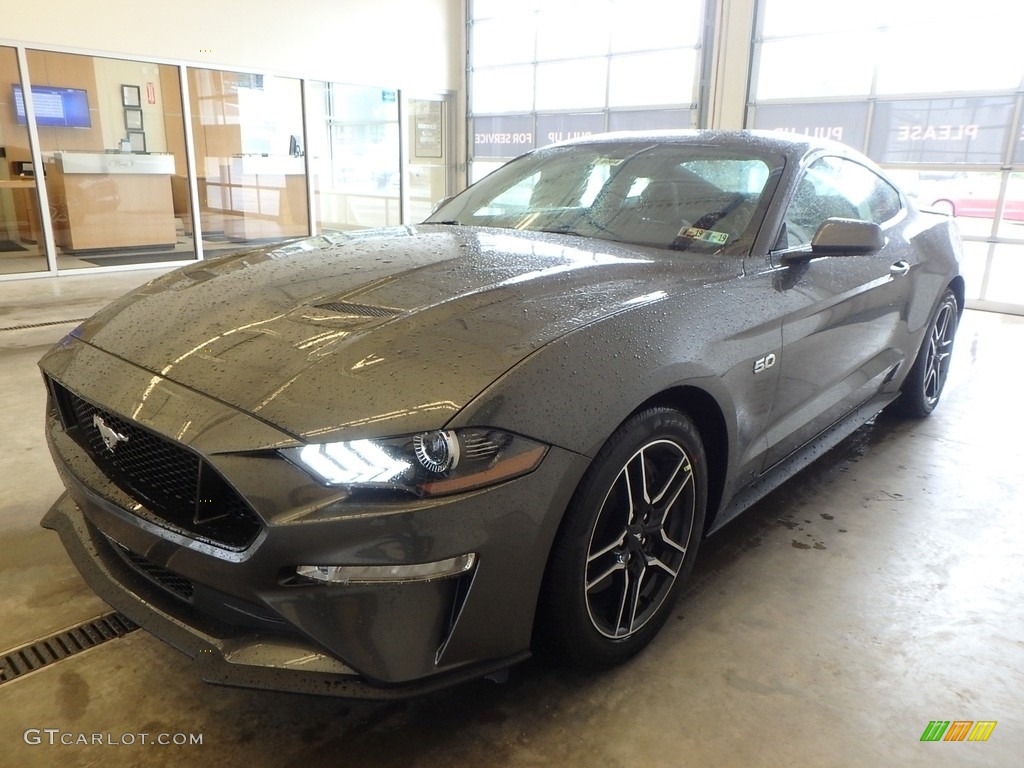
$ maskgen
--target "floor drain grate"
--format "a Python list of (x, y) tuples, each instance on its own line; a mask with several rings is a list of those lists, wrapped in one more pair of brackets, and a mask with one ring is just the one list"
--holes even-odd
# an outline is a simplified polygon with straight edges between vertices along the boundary
[(140, 627), (119, 612), (111, 612), (35, 642), (6, 652), (0, 659), (0, 685), (113, 639), (120, 638)]
[(0, 327), (0, 332), (23, 330), (44, 327), (72, 324), (77, 324), (83, 322), (86, 318), (73, 319), (53, 321), (4, 327)]

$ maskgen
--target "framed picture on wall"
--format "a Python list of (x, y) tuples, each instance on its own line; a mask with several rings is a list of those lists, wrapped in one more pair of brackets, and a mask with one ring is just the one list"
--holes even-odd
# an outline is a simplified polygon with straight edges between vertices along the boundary
[(140, 131), (144, 129), (143, 120), (143, 112), (141, 108), (126, 107), (124, 110), (125, 122), (125, 130), (132, 131), (136, 130)]
[(123, 107), (141, 107), (141, 99), (140, 86), (121, 84), (121, 99)]
[(141, 153), (147, 152), (145, 132), (141, 131), (128, 130), (127, 134), (130, 144), (132, 152)]

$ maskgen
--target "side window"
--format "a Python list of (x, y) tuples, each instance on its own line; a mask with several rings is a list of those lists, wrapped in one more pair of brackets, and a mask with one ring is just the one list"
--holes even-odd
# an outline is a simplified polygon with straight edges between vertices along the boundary
[(875, 182), (872, 192), (868, 202), (872, 216), (871, 220), (881, 225), (895, 217), (903, 209), (899, 194), (895, 188), (883, 179), (865, 168), (864, 170), (872, 176)]
[(796, 247), (810, 243), (819, 226), (830, 217), (852, 218), (882, 224), (896, 216), (902, 210), (898, 192), (875, 172), (855, 162), (837, 157), (822, 157), (809, 166), (798, 186), (785, 218), (787, 241), (787, 247)]

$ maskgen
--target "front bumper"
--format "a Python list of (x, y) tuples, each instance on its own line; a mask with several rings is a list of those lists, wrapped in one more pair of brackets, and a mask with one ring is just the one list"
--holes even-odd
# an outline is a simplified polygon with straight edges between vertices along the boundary
[(525, 651), (502, 658), (468, 665), (446, 673), (438, 673), (424, 679), (389, 685), (366, 678), (310, 641), (294, 636), (232, 626), (202, 613), (185, 611), (119, 559), (110, 541), (91, 524), (67, 493), (62, 495), (43, 518), (42, 525), (58, 532), (67, 552), (87, 583), (103, 600), (165, 642), (193, 658), (204, 681), (217, 684), (363, 699), (397, 699), (424, 694), (483, 676), (524, 659), (530, 654)]
[[(537, 598), (550, 545), (570, 495), (586, 464), (582, 457), (553, 447), (534, 473), (482, 491), (428, 501), (364, 503), (333, 499), (285, 460), (274, 461), (231, 446), (232, 434), (256, 440), (259, 447), (288, 436), (266, 434), (269, 427), (219, 403), (90, 348), (80, 348), (77, 358), (103, 357), (103, 380), (83, 374), (94, 366), (70, 363), (67, 354), (43, 360), (44, 371), (70, 389), (120, 415), (132, 414), (145, 428), (166, 436), (186, 435), (185, 422), (201, 425), (187, 449), (202, 453), (252, 504), (263, 524), (261, 533), (244, 549), (221, 547), (156, 522), (142, 507), (101, 472), (86, 450), (68, 435), (53, 410), (46, 421), (49, 446), (67, 490), (44, 517), (43, 526), (57, 531), (74, 563), (97, 594), (146, 629), (196, 660), (204, 680), (232, 685), (363, 698), (397, 698), (430, 691), (516, 663), (528, 655)], [(302, 564), (397, 565), (436, 562), (468, 553), (477, 555), (471, 572), (439, 580), (368, 584), (323, 584), (295, 578), (295, 567)], [(137, 406), (142, 391), (146, 402), (163, 404), (151, 413)], [(116, 379), (114, 391), (102, 384)]]

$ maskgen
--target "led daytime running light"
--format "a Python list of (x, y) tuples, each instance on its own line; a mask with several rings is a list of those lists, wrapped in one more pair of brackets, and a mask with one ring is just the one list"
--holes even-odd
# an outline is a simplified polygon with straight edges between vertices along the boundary
[(464, 492), (488, 486), (526, 474), (537, 468), (549, 446), (502, 430), (476, 427), (453, 430), (439, 430), (404, 436), (311, 444), (279, 449), (278, 453), (307, 472), (324, 485), (351, 489), (354, 493), (369, 490), (396, 491), (422, 497), (431, 497)]
[(416, 564), (375, 565), (353, 566), (297, 566), (296, 573), (300, 576), (316, 581), (333, 584), (367, 584), (417, 582), (425, 582), (457, 576), (472, 569), (476, 561), (476, 553), (469, 553), (435, 562)]

